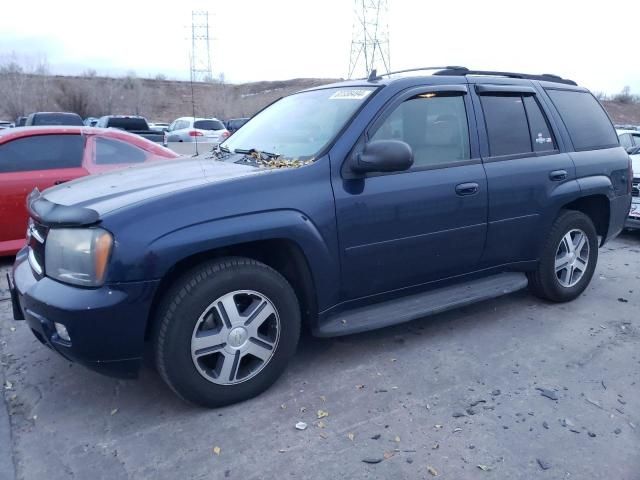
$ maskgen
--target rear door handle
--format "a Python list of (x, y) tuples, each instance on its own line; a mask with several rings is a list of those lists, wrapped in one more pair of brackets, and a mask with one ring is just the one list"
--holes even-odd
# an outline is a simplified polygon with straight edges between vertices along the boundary
[(477, 193), (479, 189), (479, 183), (462, 183), (455, 187), (456, 194), (460, 196), (464, 196), (473, 195)]
[(549, 173), (549, 178), (553, 181), (561, 181), (566, 179), (568, 174), (566, 170), (554, 170)]

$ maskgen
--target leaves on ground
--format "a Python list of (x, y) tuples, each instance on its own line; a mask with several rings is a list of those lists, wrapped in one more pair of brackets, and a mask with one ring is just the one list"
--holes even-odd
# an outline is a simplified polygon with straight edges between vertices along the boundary
[(318, 410), (317, 413), (317, 418), (320, 419), (324, 418), (330, 415), (329, 414), (327, 411), (322, 410)]
[(433, 476), (438, 476), (438, 472), (437, 471), (434, 467), (430, 466), (427, 466), (427, 471)]
[(221, 448), (218, 446), (214, 446), (213, 448), (213, 452), (214, 454), (219, 456), (221, 452)]

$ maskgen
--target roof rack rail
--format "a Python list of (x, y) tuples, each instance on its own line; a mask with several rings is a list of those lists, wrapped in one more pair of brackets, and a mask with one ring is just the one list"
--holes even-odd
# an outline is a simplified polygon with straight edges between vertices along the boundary
[(378, 80), (385, 76), (388, 76), (396, 74), (404, 73), (421, 71), (430, 70), (454, 70), (463, 69), (466, 67), (454, 66), (442, 66), (440, 67), (426, 67), (406, 69), (395, 71), (378, 74), (376, 69), (373, 69), (369, 75), (369, 76), (365, 78), (369, 81), (373, 81)]
[(495, 71), (470, 70), (465, 67), (447, 67), (435, 72), (434, 75), (453, 76), (479, 75), (494, 76), (501, 76), (510, 78), (514, 78), (553, 82), (576, 86), (578, 85), (574, 80), (565, 79), (557, 75), (551, 74), (544, 74), (536, 75), (520, 73)]

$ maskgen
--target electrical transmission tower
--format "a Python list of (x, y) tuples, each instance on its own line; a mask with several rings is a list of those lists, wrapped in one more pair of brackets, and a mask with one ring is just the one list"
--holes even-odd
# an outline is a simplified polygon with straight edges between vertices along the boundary
[(350, 60), (348, 78), (352, 78), (354, 75), (367, 77), (373, 68), (383, 72), (390, 71), (389, 35), (388, 22), (388, 6), (389, 0), (354, 0), (354, 11), (355, 17), (353, 27)]
[(191, 38), (192, 45), (191, 52), (191, 77), (192, 81), (211, 81), (213, 78), (212, 65), (210, 51), (209, 22), (209, 15), (208, 11), (200, 10), (192, 10)]

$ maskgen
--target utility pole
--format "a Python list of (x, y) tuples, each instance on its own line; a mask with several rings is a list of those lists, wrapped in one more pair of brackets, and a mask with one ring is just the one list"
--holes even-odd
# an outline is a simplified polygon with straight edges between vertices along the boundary
[(354, 17), (348, 78), (355, 76), (367, 77), (372, 70), (376, 69), (384, 73), (390, 71), (389, 34), (388, 21), (388, 8), (389, 0), (354, 0)]
[(192, 10), (191, 38), (191, 60), (190, 64), (191, 74), (191, 80), (196, 82), (201, 81), (213, 81), (210, 47), (209, 22), (209, 15), (208, 11), (202, 10)]

